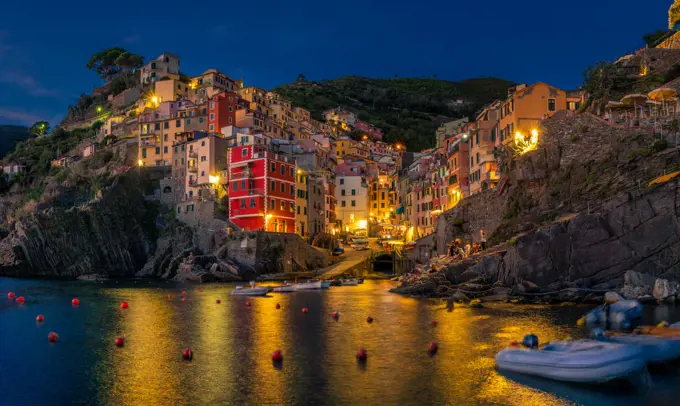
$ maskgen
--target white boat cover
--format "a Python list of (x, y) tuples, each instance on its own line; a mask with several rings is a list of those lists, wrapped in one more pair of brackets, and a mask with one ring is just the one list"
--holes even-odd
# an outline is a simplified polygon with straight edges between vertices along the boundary
[(510, 348), (500, 351), (495, 358), (499, 370), (522, 373), (560, 381), (579, 382), (603, 382), (622, 377), (645, 368), (646, 360), (639, 346), (591, 340), (577, 340), (575, 341), (560, 341), (552, 342), (537, 350), (514, 348)]

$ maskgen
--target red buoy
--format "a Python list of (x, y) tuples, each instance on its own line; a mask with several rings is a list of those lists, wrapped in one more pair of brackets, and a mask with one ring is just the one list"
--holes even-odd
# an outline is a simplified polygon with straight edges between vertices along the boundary
[(365, 361), (367, 358), (367, 352), (365, 349), (361, 348), (357, 351), (356, 356), (356, 358), (361, 361)]
[(115, 340), (115, 345), (118, 347), (123, 347), (125, 343), (125, 341), (124, 337), (120, 336), (118, 336)]
[(250, 301), (246, 301), (245, 304), (246, 307), (251, 307), (252, 305)]
[(221, 304), (221, 300), (219, 299), (217, 299), (216, 302), (217, 304)]
[(339, 312), (336, 311), (332, 313), (332, 318), (337, 320), (339, 317)]
[(122, 310), (123, 309), (127, 309), (129, 307), (128, 302), (123, 301), (120, 306)]
[(39, 322), (43, 322), (44, 320), (44, 316), (41, 314), (40, 314), (36, 317), (36, 321)]
[(77, 306), (81, 303), (80, 302), (78, 298), (73, 298), (72, 300), (72, 304), (73, 306)]
[(23, 296), (19, 296), (16, 300), (16, 303), (19, 304), (24, 304), (25, 300)]
[(430, 323), (430, 324), (432, 327), (436, 327), (438, 325), (438, 321), (436, 320), (432, 320)]
[(172, 299), (172, 295), (170, 294), (169, 293), (167, 297), (169, 300)]
[(517, 341), (513, 341), (508, 345), (511, 347), (517, 347), (519, 346)]
[(308, 309), (306, 308), (302, 308), (302, 313), (306, 313), (304, 314), (308, 313)]
[(283, 360), (283, 356), (281, 350), (277, 350), (272, 353), (272, 360), (275, 362), (282, 362)]
[(50, 342), (54, 342), (58, 341), (59, 337), (57, 333), (55, 332), (50, 332), (48, 335), (48, 339)]
[(186, 348), (183, 352), (182, 356), (184, 360), (192, 361), (191, 360), (193, 359), (193, 350), (192, 352), (191, 348)]
[(428, 346), (428, 351), (431, 355), (432, 354), (436, 353), (438, 349), (438, 345), (437, 342), (430, 342)]
[(277, 303), (275, 307), (276, 309), (280, 309), (281, 307), (279, 303)]
[(183, 292), (180, 294), (185, 295), (187, 294), (186, 291), (181, 291)]
[(13, 292), (9, 292), (7, 295), (8, 299), (14, 299), (15, 297), (15, 293)]
[(184, 297), (180, 300), (183, 302), (186, 302), (186, 297)]
[(366, 320), (369, 324), (373, 322), (373, 318), (370, 316), (368, 316)]

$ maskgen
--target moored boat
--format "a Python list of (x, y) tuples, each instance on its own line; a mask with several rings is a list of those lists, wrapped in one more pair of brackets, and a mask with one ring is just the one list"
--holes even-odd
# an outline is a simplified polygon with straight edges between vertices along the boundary
[(229, 294), (233, 295), (254, 296), (265, 296), (269, 291), (269, 287), (259, 287), (243, 288), (242, 286), (238, 286)]
[(680, 338), (676, 337), (645, 334), (617, 334), (606, 335), (605, 341), (610, 342), (640, 346), (643, 350), (644, 355), (649, 363), (662, 363), (672, 361), (680, 358)]
[(349, 279), (342, 279), (341, 282), (341, 286), (355, 286), (359, 283), (357, 279), (353, 278)]
[(322, 289), (322, 282), (320, 281), (307, 281), (309, 282), (299, 283), (293, 285), (297, 291), (304, 290), (309, 290)]
[(295, 285), (293, 284), (285, 283), (284, 285), (273, 287), (273, 292), (281, 293), (290, 292), (295, 292), (296, 290)]
[(644, 369), (647, 362), (641, 346), (593, 340), (578, 340), (574, 341), (554, 341), (538, 349), (510, 348), (500, 351), (496, 356), (496, 362), (498, 369), (502, 371), (515, 372), (561, 381), (587, 383), (599, 383), (625, 377), (630, 374), (638, 372)]
[(324, 289), (328, 289), (330, 287), (331, 283), (330, 281), (321, 281), (321, 288)]

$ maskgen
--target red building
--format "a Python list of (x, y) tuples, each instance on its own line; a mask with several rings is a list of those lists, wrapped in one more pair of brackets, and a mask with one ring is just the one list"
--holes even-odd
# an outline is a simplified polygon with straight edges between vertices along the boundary
[(208, 132), (220, 132), (222, 127), (233, 125), (236, 123), (236, 111), (239, 107), (240, 98), (237, 94), (229, 92), (222, 92), (211, 97), (208, 106)]
[(354, 124), (355, 128), (364, 132), (373, 140), (381, 141), (383, 137), (383, 134), (382, 130), (368, 123), (362, 121), (358, 121)]
[(229, 214), (230, 220), (243, 229), (252, 230), (262, 229), (273, 232), (295, 233), (295, 199), (296, 165), (294, 160), (280, 154), (275, 153), (262, 145), (250, 145), (229, 148)]

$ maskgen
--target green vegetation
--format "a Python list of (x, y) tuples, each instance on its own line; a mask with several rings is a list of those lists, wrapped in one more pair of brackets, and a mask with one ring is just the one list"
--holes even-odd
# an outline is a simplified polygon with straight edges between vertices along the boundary
[(29, 133), (33, 134), (37, 136), (41, 136), (49, 132), (50, 128), (50, 124), (46, 121), (39, 121), (35, 123), (28, 129)]
[(114, 47), (98, 52), (92, 56), (86, 65), (87, 68), (95, 72), (104, 80), (108, 81), (113, 79), (124, 73), (130, 73), (143, 65), (143, 59), (141, 56), (131, 53), (120, 47)]
[(630, 160), (634, 160), (638, 158), (648, 157), (656, 153), (660, 152), (664, 150), (668, 147), (668, 142), (664, 139), (658, 139), (649, 147), (645, 147), (635, 150), (628, 154), (627, 158)]
[(511, 246), (515, 246), (517, 242), (517, 237), (513, 237), (508, 241)]
[(300, 81), (276, 87), (273, 91), (279, 93), (293, 104), (310, 110), (315, 119), (323, 121), (322, 112), (339, 106), (358, 114), (358, 118), (384, 130), (388, 142), (400, 142), (406, 144), (409, 150), (419, 150), (434, 146), (436, 128), (442, 123), (466, 116), (471, 117), (483, 106), (497, 99), (504, 99), (511, 82), (495, 78), (481, 78), (454, 82), (434, 79), (416, 78), (375, 79), (355, 76), (350, 76), (331, 80), (318, 82)]
[(648, 46), (652, 47), (656, 45), (664, 39), (668, 37), (672, 32), (671, 30), (657, 30), (657, 31), (643, 35), (643, 40)]
[(668, 13), (668, 25), (669, 29), (673, 29), (676, 24), (680, 22), (680, 0), (675, 0), (673, 4), (670, 7)]

